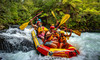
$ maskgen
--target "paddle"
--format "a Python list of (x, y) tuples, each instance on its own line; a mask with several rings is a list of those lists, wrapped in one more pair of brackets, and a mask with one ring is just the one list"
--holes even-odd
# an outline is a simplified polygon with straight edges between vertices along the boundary
[(65, 14), (65, 15), (62, 19), (59, 25), (56, 29), (57, 30), (60, 26), (61, 25), (66, 22), (69, 18), (71, 16), (69, 14)]
[(81, 32), (77, 30), (72, 30), (76, 35), (80, 36), (81, 34)]
[(66, 22), (68, 20), (70, 16), (69, 14), (65, 14), (65, 15), (62, 19), (59, 25), (59, 26)]
[(43, 12), (42, 10), (39, 14), (38, 14), (33, 18), (29, 21), (25, 23), (24, 23), (19, 27), (21, 30), (25, 29), (28, 25), (30, 21), (31, 21)]
[[(79, 36), (81, 35), (81, 32), (77, 30), (72, 30), (72, 32)], [(67, 28), (66, 24), (64, 24), (65, 26), (65, 28)]]
[(53, 11), (51, 11), (52, 14), (55, 18), (57, 22), (57, 19)]
[[(65, 15), (62, 19), (58, 27), (57, 28), (61, 27), (59, 26), (61, 25), (67, 21), (69, 19), (70, 15), (69, 14), (65, 14)], [(81, 34), (82, 33), (77, 30), (72, 30), (76, 35), (80, 36)], [(66, 25), (65, 26), (66, 28)], [(57, 29), (56, 28), (56, 30), (57, 30)]]
[[(77, 30), (72, 30), (72, 32), (79, 36), (81, 35), (81, 32)], [(65, 26), (64, 28), (66, 28)], [(67, 29), (68, 29), (68, 28), (67, 27)]]

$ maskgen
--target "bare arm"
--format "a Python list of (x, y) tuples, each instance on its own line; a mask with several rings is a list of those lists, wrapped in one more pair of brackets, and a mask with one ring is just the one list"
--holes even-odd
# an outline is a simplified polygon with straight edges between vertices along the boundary
[(70, 34), (68, 36), (67, 34), (64, 36), (69, 37), (70, 37), (72, 33), (72, 29), (67, 29), (70, 30)]
[(32, 27), (36, 28), (37, 26), (38, 25), (34, 25), (32, 22), (32, 19), (30, 20)]
[(56, 25), (59, 23), (57, 20)]

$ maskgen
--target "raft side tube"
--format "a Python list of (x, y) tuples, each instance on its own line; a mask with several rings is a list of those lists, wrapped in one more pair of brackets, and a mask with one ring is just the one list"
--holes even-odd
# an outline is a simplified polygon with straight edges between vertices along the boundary
[(36, 50), (39, 45), (40, 45), (38, 41), (34, 31), (32, 31), (32, 34), (33, 40), (35, 44)]
[[(32, 35), (34, 43), (35, 43), (35, 48), (36, 46), (37, 51), (44, 55), (49, 56), (54, 56), (61, 57), (65, 57), (70, 58), (78, 55), (79, 54), (80, 54), (78, 50), (77, 51), (75, 47), (74, 47), (70, 44), (69, 43), (68, 49), (61, 49), (55, 48), (51, 48), (42, 44), (40, 44), (36, 36), (34, 31), (32, 31)], [(41, 41), (42, 41), (42, 40), (41, 39)]]

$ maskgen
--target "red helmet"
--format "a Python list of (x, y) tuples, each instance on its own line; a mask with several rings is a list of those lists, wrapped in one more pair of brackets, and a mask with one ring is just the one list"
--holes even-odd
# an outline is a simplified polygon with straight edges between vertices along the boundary
[(50, 26), (50, 29), (54, 29), (55, 27), (54, 26)]
[(39, 21), (37, 21), (37, 24), (41, 22)]

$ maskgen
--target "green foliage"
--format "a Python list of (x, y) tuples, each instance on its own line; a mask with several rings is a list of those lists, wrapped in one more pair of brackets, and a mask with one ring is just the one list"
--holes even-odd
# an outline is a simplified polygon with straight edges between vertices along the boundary
[(47, 13), (43, 13), (40, 17), (42, 17), (49, 16)]
[[(51, 11), (52, 10), (53, 10), (57, 18), (57, 20), (61, 20), (64, 15), (68, 13), (69, 14), (71, 15), (70, 19), (68, 20), (66, 25), (67, 25), (68, 28), (79, 29), (87, 29), (85, 30), (94, 29), (100, 29), (99, 25), (100, 23), (100, 1), (98, 0), (0, 0), (0, 24), (17, 24), (21, 25), (23, 23), (28, 21), (38, 14), (40, 11), (44, 11), (43, 12), (40, 16), (44, 23), (49, 24), (55, 24), (56, 22), (55, 18), (52, 16)], [(35, 22), (34, 20), (33, 22)]]

